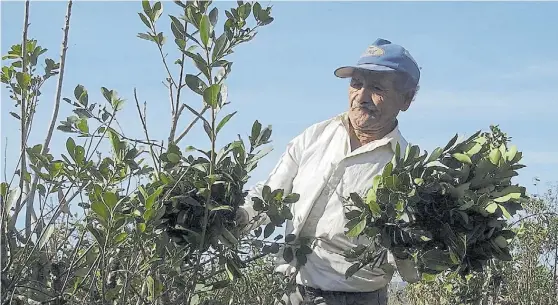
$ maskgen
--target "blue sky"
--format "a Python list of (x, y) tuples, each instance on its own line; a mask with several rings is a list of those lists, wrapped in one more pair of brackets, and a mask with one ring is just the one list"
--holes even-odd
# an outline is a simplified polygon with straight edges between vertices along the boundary
[[(283, 151), (287, 142), (311, 124), (327, 119), (345, 110), (347, 81), (335, 78), (332, 71), (340, 65), (353, 64), (370, 43), (380, 37), (406, 46), (422, 68), (421, 90), (410, 110), (400, 116), (400, 127), (407, 140), (430, 151), (437, 146), (443, 146), (456, 132), (465, 135), (498, 123), (524, 154), (525, 167), (517, 180), (533, 193), (532, 178), (539, 177), (542, 183), (539, 190), (544, 191), (546, 183), (558, 181), (558, 149), (555, 133), (558, 129), (557, 83), (558, 79), (558, 22), (555, 18), (558, 3), (474, 2), (415, 2), (411, 3), (345, 2), (272, 2), (275, 22), (261, 29), (253, 41), (240, 47), (229, 59), (235, 63), (228, 84), (231, 104), (226, 112), (239, 111), (222, 134), (222, 141), (233, 140), (237, 133), (247, 137), (254, 119), (273, 126), (273, 152), (261, 162), (250, 183), (265, 178)], [(126, 135), (142, 137), (140, 124), (133, 101), (133, 90), (136, 86), (141, 101), (147, 101), (148, 123), (153, 138), (166, 139), (170, 126), (170, 113), (167, 90), (162, 84), (165, 74), (156, 46), (135, 36), (146, 29), (136, 14), (142, 10), (140, 2), (88, 2), (76, 1), (73, 8), (63, 96), (72, 98), (74, 86), (81, 83), (89, 90), (90, 101), (102, 101), (100, 86), (115, 90), (128, 101), (119, 121)], [(58, 61), (66, 2), (31, 2), (30, 36), (48, 49), (47, 56)], [(20, 41), (24, 3), (20, 1), (10, 2), (1, 1), (2, 55), (8, 47)], [(6, 136), (8, 140), (8, 169), (13, 168), (18, 152), (16, 132), (19, 124), (7, 113), (15, 108), (3, 86), (1, 119), (2, 137), (2, 156)], [(56, 81), (52, 79), (45, 87), (31, 143), (42, 143), (50, 117)], [(178, 6), (166, 0), (158, 27), (171, 37), (168, 14), (179, 15)], [(181, 142), (181, 146), (194, 145), (206, 148), (208, 143), (201, 128), (196, 129)], [(54, 153), (63, 151), (67, 135), (57, 132), (51, 146)], [(174, 43), (170, 39), (165, 48), (172, 62), (179, 57)], [(186, 94), (187, 104), (199, 109), (202, 102), (196, 95)], [(63, 102), (59, 120), (65, 119), (72, 109)], [(220, 14), (235, 3), (219, 1)], [(180, 124), (183, 129), (193, 116), (185, 114)]]

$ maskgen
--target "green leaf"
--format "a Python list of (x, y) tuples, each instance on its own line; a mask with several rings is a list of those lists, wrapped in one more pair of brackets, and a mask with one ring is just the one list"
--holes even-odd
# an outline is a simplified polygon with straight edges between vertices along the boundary
[(186, 74), (185, 78), (185, 82), (186, 84), (191, 90), (200, 95), (203, 95), (205, 90), (206, 90), (207, 86), (199, 77), (191, 74)]
[(105, 221), (107, 221), (109, 216), (109, 211), (107, 207), (104, 203), (98, 201), (94, 201), (96, 202), (91, 203), (91, 208), (97, 215), (101, 219)]
[(218, 37), (215, 42), (215, 44), (212, 51), (212, 58), (214, 61), (221, 58), (225, 49), (227, 41), (227, 38), (226, 33), (224, 33)]
[(174, 163), (178, 163), (180, 160), (180, 156), (178, 154), (174, 153), (168, 153), (167, 156), (167, 160), (168, 158), (169, 162)]
[(116, 205), (118, 200), (116, 194), (112, 192), (108, 191), (103, 194), (103, 198), (105, 205), (111, 209), (113, 209)]
[(509, 220), (510, 220), (512, 216), (510, 214), (507, 210), (503, 205), (498, 205), (502, 212), (504, 217)]
[(261, 132), (261, 128), (262, 126), (261, 124), (257, 119), (253, 124), (251, 131), (251, 142), (254, 143), (255, 143), (255, 141), (259, 136)]
[(230, 231), (225, 228), (224, 227), (221, 235), (219, 238), (220, 241), (226, 246), (230, 248), (239, 243), (237, 239)]
[(142, 33), (138, 33), (137, 36), (139, 38), (146, 40), (155, 42), (155, 37), (150, 34)]
[(470, 149), (465, 152), (468, 156), (472, 156), (476, 154), (482, 150), (483, 145), (479, 143), (474, 143), (474, 144)]
[(216, 134), (220, 133), (219, 132), (225, 125), (237, 112), (237, 111), (234, 112), (229, 114), (222, 119), (219, 123), (216, 129)]
[(175, 42), (177, 40), (182, 40), (183, 44), (184, 45), (179, 45), (181, 49), (185, 49), (185, 39), (184, 41), (185, 35), (185, 31), (184, 26), (177, 18), (173, 16), (169, 16), (171, 19), (171, 30), (176, 38)]
[(506, 154), (506, 160), (511, 162), (512, 161), (514, 160), (517, 154), (518, 150), (516, 145), (512, 145), (509, 149)]
[(384, 177), (384, 184), (390, 189), (394, 191), (397, 191), (399, 187), (399, 181), (398, 176), (393, 175), (395, 176), (390, 176)]
[(31, 81), (31, 76), (27, 73), (17, 72), (16, 75), (16, 79), (18, 84), (20, 88), (22, 88), (26, 90), (29, 90), (29, 86)]
[(89, 129), (87, 121), (87, 119), (81, 119), (78, 124), (77, 126), (80, 131), (85, 134), (87, 134), (89, 133)]
[(472, 162), (469, 156), (465, 154), (459, 153), (455, 153), (451, 155), (457, 160), (463, 163), (470, 164), (471, 166)]
[(147, 16), (151, 16), (152, 12), (152, 10), (150, 4), (148, 0), (142, 0), (142, 6), (144, 11)]
[(291, 247), (286, 247), (283, 252), (283, 259), (288, 263), (289, 263), (294, 259), (294, 255)]
[(68, 152), (73, 159), (75, 155), (75, 141), (71, 137), (67, 139), (66, 143), (66, 147)]
[(21, 120), (21, 118), (18, 114), (14, 112), (10, 112), (10, 114), (14, 117), (19, 120)]
[(458, 134), (456, 134), (448, 143), (444, 148), (443, 151), (447, 151), (449, 149), (456, 143), (458, 136)]
[(114, 237), (114, 239), (115, 243), (119, 243), (123, 241), (127, 238), (128, 234), (125, 232), (123, 232), (119, 234)]
[(440, 157), (443, 152), (443, 149), (439, 147), (437, 147), (430, 155), (426, 162), (427, 163), (429, 163), (436, 160)]
[(79, 100), (81, 96), (85, 91), (85, 89), (83, 85), (77, 85), (74, 90), (74, 97), (78, 100)]
[(226, 210), (232, 211), (232, 207), (227, 205), (217, 205), (219, 206), (214, 206), (210, 208), (211, 211)]
[(139, 223), (137, 224), (137, 228), (140, 232), (144, 232), (146, 229), (146, 224), (144, 223)]
[(498, 165), (501, 158), (501, 153), (499, 149), (494, 149), (490, 152), (489, 157), (489, 159), (492, 164), (497, 165)]
[(370, 200), (369, 202), (368, 200), (368, 205), (370, 210), (375, 218), (380, 216), (381, 214), (381, 209), (378, 203), (374, 200)]
[(214, 109), (221, 105), (219, 105), (218, 101), (219, 103), (218, 97), (221, 87), (219, 84), (214, 84), (205, 89), (203, 94), (204, 100), (204, 102), (212, 108)]
[(153, 206), (155, 202), (155, 199), (162, 193), (163, 189), (164, 186), (161, 186), (158, 188), (147, 198), (145, 203), (146, 209), (151, 209)]
[(90, 224), (91, 225), (87, 225), (88, 230), (89, 230), (96, 240), (99, 245), (103, 245), (104, 243), (104, 233), (100, 230), (94, 227)]
[(366, 218), (363, 219), (345, 234), (349, 237), (356, 237), (360, 235), (366, 226), (367, 222)]
[(262, 9), (260, 3), (256, 2), (253, 6), (252, 11), (253, 11), (253, 15), (256, 20), (258, 20)]
[(81, 146), (76, 146), (75, 151), (75, 156), (74, 160), (76, 161), (76, 164), (80, 165), (84, 164), (85, 160), (85, 149)]
[(496, 210), (498, 208), (498, 204), (494, 202), (492, 202), (486, 206), (485, 209), (488, 213), (493, 214)]
[(437, 276), (436, 274), (422, 273), (422, 277), (421, 275), (423, 281), (428, 282), (432, 282), (436, 280)]
[(390, 161), (384, 168), (383, 170), (382, 177), (385, 178), (389, 176), (391, 176), (393, 169), (393, 165)]
[(209, 18), (207, 15), (203, 15), (200, 24), (200, 37), (201, 41), (206, 48), (208, 45), (210, 34), (210, 27), (211, 27)]
[(298, 202), (299, 198), (300, 200), (300, 195), (296, 193), (292, 193), (288, 195), (283, 199), (283, 203), (289, 204)]
[(271, 223), (270, 223), (266, 225), (264, 231), (264, 238), (268, 238), (274, 232), (275, 228), (275, 224)]
[(296, 235), (292, 234), (288, 234), (285, 238), (285, 243), (289, 243), (294, 241), (296, 239)]
[(106, 87), (102, 87), (101, 90), (102, 94), (107, 101), (112, 104), (113, 97), (114, 95), (114, 91), (112, 90), (108, 90)]
[(352, 201), (358, 208), (362, 209), (366, 206), (361, 197), (356, 193), (350, 193), (350, 197)]
[(450, 268), (455, 265), (452, 260), (450, 254), (438, 249), (429, 250), (422, 255), (421, 258), (422, 263), (429, 269), (436, 271), (444, 271)]
[(41, 250), (46, 244), (49, 240), (53, 233), (55, 228), (53, 223), (51, 223), (44, 229), (39, 240), (38, 247), (39, 247), (38, 250)]
[(511, 200), (512, 199), (519, 199), (521, 195), (520, 193), (509, 193), (509, 194), (493, 199), (493, 201), (499, 203), (503, 203)]
[(498, 247), (502, 248), (506, 248), (508, 246), (508, 242), (507, 242), (506, 238), (500, 235), (495, 238), (494, 241)]
[(215, 7), (210, 11), (209, 16), (209, 20), (212, 26), (215, 26), (218, 20), (218, 11), (217, 7)]
[(142, 21), (146, 26), (147, 27), (150, 29), (151, 29), (151, 25), (149, 20), (148, 19), (144, 14), (140, 13), (138, 13), (139, 16)]
[(262, 195), (263, 199), (267, 202), (270, 202), (272, 198), (271, 193), (271, 189), (268, 185), (264, 185), (264, 187), (262, 189)]
[(159, 1), (154, 4), (152, 12), (153, 18), (152, 17), (153, 22), (156, 22), (161, 15), (163, 11), (162, 5)]
[(124, 100), (119, 98), (114, 98), (111, 103), (112, 108), (116, 111), (122, 110), (124, 104)]
[(401, 199), (398, 199), (396, 204), (395, 206), (395, 210), (399, 212), (403, 212), (405, 205), (405, 200)]

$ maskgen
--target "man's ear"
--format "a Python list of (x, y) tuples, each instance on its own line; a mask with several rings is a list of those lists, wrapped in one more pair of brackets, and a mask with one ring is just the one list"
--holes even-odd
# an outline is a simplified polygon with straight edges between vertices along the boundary
[(416, 90), (409, 90), (409, 91), (403, 94), (403, 103), (401, 109), (403, 112), (407, 110), (410, 106), (415, 96), (416, 92)]

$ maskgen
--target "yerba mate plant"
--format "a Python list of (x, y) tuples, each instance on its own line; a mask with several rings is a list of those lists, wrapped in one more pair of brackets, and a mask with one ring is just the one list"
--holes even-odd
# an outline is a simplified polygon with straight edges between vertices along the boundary
[[(511, 180), (524, 165), (519, 164), (522, 154), (497, 127), (491, 126), (491, 132), (478, 132), (461, 143), (457, 143), (457, 134), (442, 148), (437, 148), (430, 154), (420, 154), (419, 146), (409, 145), (402, 156), (397, 153), (385, 167), (382, 174), (374, 178), (372, 187), (364, 197), (356, 193), (351, 194), (351, 209), (348, 213), (347, 236), (367, 236), (371, 243), (367, 246), (359, 246), (347, 252), (347, 259), (357, 261), (345, 274), (349, 276), (367, 264), (377, 264), (384, 261), (388, 249), (397, 258), (415, 260), (420, 272), (427, 277), (449, 269), (463, 275), (473, 271), (481, 271), (490, 259), (507, 261), (512, 259), (508, 246), (509, 241), (514, 237), (514, 232), (508, 228), (508, 222), (522, 207), (527, 198), (524, 187), (512, 184)], [(392, 268), (388, 263), (381, 268)]]
[[(207, 296), (242, 277), (242, 269), (267, 253), (277, 253), (279, 237), (272, 241), (266, 239), (291, 216), (287, 206), (297, 200), (297, 195), (266, 188), (260, 202), (265, 203), (260, 215), (274, 220), (266, 229), (261, 239), (262, 228), (245, 235), (240, 233), (234, 220), (235, 211), (245, 198), (245, 185), (259, 160), (266, 155), (265, 146), (270, 143), (271, 127), (262, 128), (260, 121), (255, 120), (247, 143), (242, 138), (217, 148), (217, 138), (236, 112), (223, 113), (228, 105), (226, 81), (232, 70), (232, 64), (226, 57), (255, 37), (257, 29), (272, 23), (271, 7), (264, 8), (257, 2), (238, 1), (236, 6), (220, 14), (210, 1), (173, 1), (182, 14), (169, 17), (173, 46), (179, 55), (172, 68), (165, 50), (168, 38), (161, 30), (163, 3), (143, 1), (139, 20), (148, 30), (137, 35), (158, 49), (167, 76), (165, 83), (169, 91), (171, 118), (166, 142), (150, 134), (146, 102), (142, 108), (135, 88), (133, 109), (138, 113), (145, 139), (128, 138), (119, 120), (127, 101), (114, 90), (101, 87), (103, 101), (93, 101), (85, 85), (75, 83), (72, 97), (62, 97), (63, 74), (68, 43), (72, 0), (68, 4), (60, 64), (46, 58), (44, 73), (36, 72), (40, 57), (47, 51), (28, 38), (30, 4), (26, 1), (23, 43), (14, 45), (3, 59), (8, 61), (2, 69), (2, 81), (8, 88), (19, 112), (11, 114), (21, 125), (21, 157), (11, 180), (3, 181), (1, 190), (2, 210), (2, 304), (199, 304)], [(43, 144), (28, 143), (41, 86), (48, 78), (59, 74), (53, 115)], [(207, 136), (207, 148), (179, 144), (197, 123), (201, 123)], [(49, 149), (51, 136), (64, 134), (65, 151), (57, 155)], [(201, 111), (184, 101), (184, 90), (191, 90), (199, 96)], [(71, 106), (72, 115), (60, 122), (58, 114), (62, 99)], [(194, 114), (195, 119), (179, 132), (181, 114), (186, 110)], [(22, 229), (18, 226), (20, 211), (26, 211)], [(108, 144), (109, 152), (101, 149), (103, 142)], [(226, 18), (222, 25), (218, 25), (219, 16)]]

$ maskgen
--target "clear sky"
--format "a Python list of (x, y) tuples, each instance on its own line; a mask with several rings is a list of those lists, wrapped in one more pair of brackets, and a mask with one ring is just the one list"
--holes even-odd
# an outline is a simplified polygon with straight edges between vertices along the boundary
[[(237, 133), (247, 137), (254, 119), (273, 126), (273, 152), (261, 162), (250, 184), (265, 177), (275, 164), (288, 141), (310, 125), (329, 118), (345, 110), (347, 105), (346, 95), (348, 82), (334, 77), (332, 71), (340, 65), (353, 64), (370, 43), (380, 37), (406, 46), (422, 68), (421, 90), (410, 110), (400, 116), (400, 127), (407, 140), (430, 151), (437, 146), (443, 146), (456, 132), (465, 135), (498, 123), (524, 154), (524, 162), (528, 167), (522, 170), (517, 181), (533, 192), (533, 177), (539, 177), (542, 183), (556, 182), (558, 169), (558, 146), (556, 139), (558, 108), (558, 22), (556, 18), (558, 3), (510, 2), (382, 3), (372, 2), (272, 2), (275, 22), (261, 29), (253, 41), (240, 47), (229, 59), (235, 63), (228, 85), (231, 104), (227, 112), (239, 111), (222, 134), (223, 140), (233, 140)], [(82, 84), (89, 90), (90, 101), (102, 101), (100, 86), (115, 90), (128, 101), (119, 121), (127, 136), (141, 136), (141, 129), (133, 101), (133, 88), (137, 88), (141, 101), (147, 101), (150, 137), (166, 140), (170, 124), (168, 93), (162, 84), (165, 74), (156, 46), (135, 36), (146, 29), (136, 14), (142, 10), (140, 2), (74, 2), (63, 97), (72, 97), (75, 85)], [(49, 49), (46, 55), (58, 61), (66, 2), (31, 2), (30, 36)], [(9, 46), (21, 42), (23, 1), (9, 2), (1, 1), (2, 55)], [(15, 107), (2, 86), (2, 155), (6, 136), (8, 140), (8, 169), (13, 169), (18, 151), (16, 132), (19, 124), (7, 113)], [(50, 117), (56, 81), (52, 79), (44, 89), (31, 143), (41, 143)], [(158, 27), (171, 37), (168, 14), (179, 15), (178, 6), (166, 0)], [(207, 147), (205, 135), (201, 129), (195, 129), (180, 144)], [(63, 151), (67, 135), (57, 132), (51, 146), (54, 153)], [(165, 45), (171, 61), (179, 57), (172, 39)], [(195, 108), (201, 108), (201, 100), (195, 95), (185, 95), (186, 101)], [(72, 109), (64, 102), (59, 120), (65, 119)], [(220, 14), (234, 3), (218, 1)], [(179, 125), (184, 128), (193, 116), (186, 114)]]

